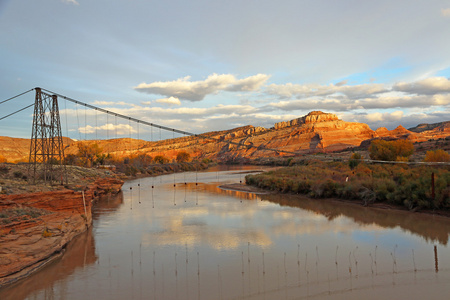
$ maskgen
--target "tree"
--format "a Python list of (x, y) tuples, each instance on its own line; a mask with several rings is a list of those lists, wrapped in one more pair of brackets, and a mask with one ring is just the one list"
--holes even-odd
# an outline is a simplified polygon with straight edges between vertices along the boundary
[(414, 146), (412, 142), (408, 140), (398, 140), (390, 142), (393, 143), (394, 149), (395, 152), (397, 157), (407, 158), (413, 154), (414, 152)]
[(185, 151), (181, 151), (177, 153), (176, 160), (178, 163), (183, 162), (188, 162), (190, 159), (190, 154)]
[(450, 155), (445, 151), (441, 149), (436, 150), (428, 151), (427, 150), (426, 155), (424, 161), (427, 162), (449, 162), (450, 160)]
[(78, 143), (78, 154), (77, 154), (80, 158), (84, 166), (85, 166), (89, 167), (93, 165), (101, 155), (103, 150), (96, 143), (88, 145), (89, 144), (82, 143)]
[(153, 159), (155, 163), (164, 164), (164, 163), (168, 163), (169, 161), (169, 159), (162, 155), (158, 155), (153, 158)]
[(375, 160), (392, 161), (407, 161), (409, 157), (414, 153), (414, 147), (411, 141), (405, 140), (388, 141), (382, 140), (373, 140), (369, 148), (369, 154), (370, 158)]
[(390, 161), (394, 161), (396, 157), (395, 153), (393, 152), (393, 148), (391, 144), (387, 141), (383, 140), (373, 140), (370, 145), (369, 150), (369, 155), (371, 159), (376, 160)]

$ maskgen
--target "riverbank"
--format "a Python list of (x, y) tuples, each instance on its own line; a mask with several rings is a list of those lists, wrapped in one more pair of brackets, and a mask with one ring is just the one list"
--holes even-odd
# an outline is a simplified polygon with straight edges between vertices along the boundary
[[(92, 214), (91, 209), (93, 201), (104, 194), (119, 192), (124, 181), (116, 177), (112, 177), (110, 172), (103, 170), (99, 171), (81, 168), (75, 168), (75, 172), (71, 172), (72, 180), (70, 186), (27, 185), (18, 175), (15, 180), (4, 175), (0, 180), (1, 184), (6, 187), (0, 197), (0, 287), (10, 284), (38, 270), (63, 252), (66, 245), (75, 237), (86, 230), (92, 224)], [(17, 174), (22, 171), (15, 170), (13, 165), (8, 171)]]
[(305, 195), (311, 198), (335, 198), (340, 200), (353, 202), (366, 206), (388, 207), (413, 211), (423, 211), (450, 216), (450, 174), (447, 167), (367, 164), (361, 163), (352, 169), (348, 163), (338, 162), (304, 161), (299, 164), (259, 174), (246, 176), (246, 184), (279, 193), (288, 193)]

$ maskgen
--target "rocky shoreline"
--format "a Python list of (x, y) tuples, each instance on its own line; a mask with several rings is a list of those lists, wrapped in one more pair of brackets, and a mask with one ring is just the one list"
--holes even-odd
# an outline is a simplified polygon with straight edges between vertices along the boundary
[(20, 279), (25, 277), (38, 270), (63, 252), (66, 245), (74, 238), (88, 229), (92, 222), (92, 214), (91, 210), (93, 201), (102, 195), (110, 193), (119, 193), (124, 182), (120, 179), (111, 177), (105, 177), (93, 180), (88, 184), (70, 189), (66, 188), (50, 191), (28, 193), (4, 194), (0, 195), (0, 288), (15, 282)]

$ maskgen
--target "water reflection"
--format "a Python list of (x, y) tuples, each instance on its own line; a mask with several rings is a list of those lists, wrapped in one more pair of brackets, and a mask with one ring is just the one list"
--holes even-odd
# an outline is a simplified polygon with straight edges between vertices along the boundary
[[(222, 190), (218, 188), (216, 184), (201, 184), (189, 183), (175, 188), (165, 187), (170, 191), (160, 190), (161, 187), (156, 188), (155, 205), (157, 209), (152, 211), (151, 221), (148, 214), (139, 212), (134, 215), (135, 220), (139, 219), (157, 226), (159, 230), (151, 230), (143, 234), (142, 239), (143, 245), (156, 244), (162, 246), (168, 245), (189, 246), (204, 244), (216, 250), (235, 249), (244, 241), (263, 246), (271, 245), (271, 240), (262, 229), (250, 226), (243, 226), (246, 220), (250, 220), (255, 210), (239, 202), (228, 200), (236, 198), (238, 194), (243, 199), (247, 200), (255, 197), (246, 193)], [(184, 201), (178, 201), (178, 206), (174, 206), (170, 200), (172, 196), (175, 201), (180, 198)], [(233, 222), (234, 226), (228, 226), (226, 222)], [(141, 205), (146, 206), (147, 201), (143, 200)]]
[(95, 252), (95, 243), (91, 227), (88, 231), (75, 238), (66, 248), (62, 257), (58, 258), (45, 267), (43, 274), (35, 274), (19, 282), (0, 291), (0, 299), (12, 299), (17, 300), (29, 297), (36, 299), (61, 299), (61, 295), (65, 295), (67, 288), (67, 279), (78, 269), (84, 269), (95, 263), (98, 258)]
[(296, 207), (322, 215), (331, 221), (339, 217), (344, 216), (349, 218), (353, 221), (360, 225), (369, 226), (374, 224), (383, 228), (394, 228), (398, 227), (406, 231), (423, 237), (426, 241), (433, 242), (438, 242), (443, 245), (447, 245), (450, 232), (450, 219), (443, 217), (404, 211), (380, 209), (339, 202), (331, 200), (311, 199), (304, 197), (293, 195), (260, 195), (261, 199), (280, 204), (282, 206)]
[(123, 192), (120, 192), (120, 193), (112, 195), (107, 195), (103, 196), (98, 200), (95, 202), (93, 210), (93, 220), (97, 220), (101, 217), (99, 216), (104, 216), (115, 213), (123, 203)]
[[(242, 175), (234, 170), (175, 174), (126, 182), (119, 198), (111, 198), (98, 203), (94, 215), (94, 227), (89, 236), (93, 246), (87, 248), (91, 258), (63, 272), (64, 264), (52, 265), (18, 285), (0, 293), (0, 299), (93, 299), (307, 299), (371, 299), (388, 298), (405, 299), (440, 298), (448, 294), (450, 275), (450, 250), (447, 245), (449, 225), (448, 220), (435, 217), (366, 208), (343, 203), (309, 199), (288, 195), (259, 195), (220, 189), (219, 185), (226, 183), (238, 183)], [(63, 259), (72, 261), (68, 250)], [(79, 259), (86, 251), (74, 255)], [(73, 245), (84, 245), (76, 240)], [(51, 269), (59, 265), (60, 270)]]

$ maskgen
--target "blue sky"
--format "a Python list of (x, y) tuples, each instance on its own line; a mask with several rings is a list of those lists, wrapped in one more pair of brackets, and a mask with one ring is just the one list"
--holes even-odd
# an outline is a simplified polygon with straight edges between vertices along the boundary
[[(246, 125), (270, 127), (277, 122), (302, 116), (313, 110), (336, 113), (342, 120), (368, 123), (372, 130), (382, 126), (392, 129), (401, 124), (407, 128), (422, 123), (432, 123), (450, 120), (450, 1), (324, 1), (267, 1), (261, 0), (229, 1), (61, 0), (0, 0), (0, 101), (37, 86), (92, 104), (140, 119), (197, 133)], [(94, 124), (92, 112), (87, 112), (90, 127), (76, 119), (77, 107), (60, 103), (61, 115), (71, 127), (65, 129), (69, 135), (111, 135), (117, 124), (100, 117)], [(30, 137), (31, 110), (0, 122), (0, 135)], [(32, 93), (0, 106), (0, 117), (33, 102)]]

